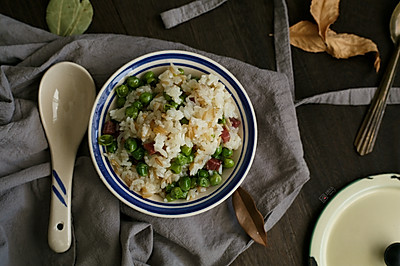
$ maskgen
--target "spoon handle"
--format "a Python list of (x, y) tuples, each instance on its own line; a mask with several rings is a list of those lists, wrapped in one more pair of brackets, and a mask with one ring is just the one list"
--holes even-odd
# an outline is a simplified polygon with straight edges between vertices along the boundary
[(400, 45), (396, 43), (396, 48), (394, 53), (385, 72), (384, 76), (371, 104), (360, 128), (356, 137), (354, 144), (358, 153), (362, 156), (372, 152), (376, 139), (383, 117), (385, 110), (390, 89), (393, 83), (400, 56)]
[(73, 170), (75, 157), (73, 154), (69, 156), (64, 153), (60, 153), (54, 154), (52, 151), (52, 183), (50, 213), (48, 233), (48, 241), (49, 245), (55, 252), (60, 253), (67, 251), (71, 244), (71, 194)]

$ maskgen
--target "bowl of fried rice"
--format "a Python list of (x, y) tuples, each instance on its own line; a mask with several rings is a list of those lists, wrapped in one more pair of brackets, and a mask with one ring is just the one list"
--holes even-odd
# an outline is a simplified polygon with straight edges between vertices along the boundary
[(92, 110), (88, 131), (89, 145), (93, 163), (101, 179), (109, 190), (120, 200), (135, 210), (154, 216), (171, 218), (184, 217), (199, 214), (216, 206), (227, 199), (238, 188), (245, 178), (252, 164), (255, 155), (257, 140), (257, 126), (255, 114), (250, 100), (244, 88), (236, 78), (223, 66), (211, 59), (195, 53), (175, 50), (167, 50), (144, 55), (129, 62), (116, 71), (103, 86), (97, 97)]

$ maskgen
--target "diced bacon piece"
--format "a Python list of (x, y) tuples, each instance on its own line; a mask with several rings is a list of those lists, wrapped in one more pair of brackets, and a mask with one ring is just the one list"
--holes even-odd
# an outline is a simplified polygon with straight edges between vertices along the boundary
[(206, 164), (207, 171), (208, 170), (214, 170), (218, 171), (222, 163), (222, 161), (218, 159), (214, 158), (211, 158)]
[(230, 134), (226, 127), (224, 127), (222, 133), (221, 131), (221, 135), (220, 135), (222, 139), (223, 142), (225, 143), (229, 141), (230, 139)]
[(148, 151), (149, 155), (152, 155), (156, 153), (155, 149), (154, 148), (154, 142), (149, 142), (151, 143), (145, 143), (144, 142), (143, 147)]
[(231, 121), (230, 122), (232, 126), (232, 127), (237, 128), (240, 126), (241, 122), (239, 119), (232, 117), (228, 119)]
[(113, 135), (117, 133), (117, 127), (116, 123), (115, 123), (110, 120), (106, 122), (105, 122), (102, 133), (104, 134)]

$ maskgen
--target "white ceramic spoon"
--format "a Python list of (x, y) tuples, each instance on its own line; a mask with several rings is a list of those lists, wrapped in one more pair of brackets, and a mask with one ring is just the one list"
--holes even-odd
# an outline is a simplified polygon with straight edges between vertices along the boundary
[(77, 150), (87, 129), (90, 114), (94, 101), (96, 92), (94, 83), (92, 78), (86, 69), (81, 66), (71, 62), (62, 62), (54, 65), (44, 74), (40, 83), (38, 99), (40, 115), (49, 145), (52, 163), (52, 178), (50, 214), (48, 233), (48, 238), (49, 246), (56, 252), (61, 253), (67, 251), (71, 244), (71, 192), (73, 171)]

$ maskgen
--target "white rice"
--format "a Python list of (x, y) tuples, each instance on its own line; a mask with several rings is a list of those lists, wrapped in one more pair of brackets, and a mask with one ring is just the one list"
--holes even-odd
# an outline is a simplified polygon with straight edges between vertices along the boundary
[[(106, 155), (110, 160), (117, 174), (124, 180), (131, 190), (139, 193), (144, 197), (149, 197), (155, 194), (165, 196), (163, 189), (169, 184), (186, 175), (194, 176), (208, 161), (222, 142), (220, 135), (223, 130), (223, 126), (217, 122), (221, 117), (230, 118), (239, 118), (233, 98), (214, 74), (202, 75), (198, 81), (186, 75), (181, 74), (176, 66), (172, 65), (158, 76), (159, 81), (154, 89), (147, 85), (139, 87), (128, 95), (124, 107), (110, 111), (111, 119), (118, 121), (120, 134), (117, 139), (118, 145), (117, 151)], [(139, 138), (143, 143), (154, 142), (154, 148), (157, 153), (150, 155), (146, 154), (144, 159), (149, 168), (149, 176), (143, 177), (138, 174), (135, 167), (129, 159), (129, 155), (121, 143), (126, 138)], [(196, 147), (193, 162), (183, 167), (182, 172), (178, 174), (173, 173), (169, 168), (173, 159), (181, 152), (181, 146)], [(125, 115), (125, 109), (138, 99), (143, 92), (151, 92), (157, 94), (150, 103), (148, 107), (139, 112), (138, 116), (135, 120)], [(230, 135), (230, 140), (223, 145), (232, 150), (238, 149), (241, 145), (242, 141), (239, 135), (239, 129), (232, 127), (227, 119), (227, 125)], [(164, 113), (164, 105), (168, 103), (163, 94), (165, 93), (171, 97), (174, 102), (180, 104), (182, 100), (180, 97), (183, 92), (187, 95), (184, 105), (180, 106), (177, 110), (171, 109)], [(187, 196), (188, 200), (196, 197), (200, 192), (206, 189), (202, 187), (190, 189)], [(180, 120), (185, 117), (189, 124), (181, 124)]]

